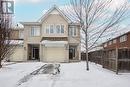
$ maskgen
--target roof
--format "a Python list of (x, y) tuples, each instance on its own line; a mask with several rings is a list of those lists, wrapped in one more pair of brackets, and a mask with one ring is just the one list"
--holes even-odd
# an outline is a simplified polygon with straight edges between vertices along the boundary
[(6, 40), (5, 42), (11, 45), (23, 45), (24, 41), (22, 40)]
[(100, 46), (96, 47), (89, 51), (90, 52), (98, 51), (103, 49), (103, 47), (98, 47)]
[(101, 44), (104, 44), (108, 42), (118, 38), (122, 36), (130, 33), (130, 31), (127, 32), (122, 34), (109, 40)]
[(26, 25), (40, 25), (40, 22), (20, 22), (21, 24)]

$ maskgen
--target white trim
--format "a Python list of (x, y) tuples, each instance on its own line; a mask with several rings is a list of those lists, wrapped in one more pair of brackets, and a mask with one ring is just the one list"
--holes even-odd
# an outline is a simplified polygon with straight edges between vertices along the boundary
[(67, 43), (68, 45), (68, 42), (66, 41), (51, 41), (45, 40), (41, 42), (45, 47), (65, 47)]

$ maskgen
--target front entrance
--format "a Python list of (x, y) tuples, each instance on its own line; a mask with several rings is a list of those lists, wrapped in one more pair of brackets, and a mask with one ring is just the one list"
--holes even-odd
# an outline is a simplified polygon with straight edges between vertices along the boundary
[(76, 57), (76, 46), (70, 46), (69, 49), (69, 59), (72, 60)]
[(39, 60), (40, 59), (39, 56), (39, 45), (29, 45), (28, 53), (29, 55), (29, 60)]
[(32, 59), (34, 60), (38, 60), (39, 58), (39, 48), (37, 47), (33, 47), (32, 50)]

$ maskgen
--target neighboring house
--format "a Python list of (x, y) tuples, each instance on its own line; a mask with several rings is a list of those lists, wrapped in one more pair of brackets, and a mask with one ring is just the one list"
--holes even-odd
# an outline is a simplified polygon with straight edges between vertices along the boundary
[(23, 33), (24, 29), (23, 28), (15, 27), (16, 28), (12, 29), (10, 35), (11, 33), (11, 38), (10, 36), (11, 42), (10, 40), (11, 47), (13, 45), (12, 49), (12, 53), (11, 51), (9, 55), (10, 56), (8, 60), (8, 57), (7, 60), (14, 61), (23, 61), (24, 56), (23, 52), (24, 54), (23, 44), (24, 46), (23, 38), (24, 34)]
[(117, 71), (115, 72), (118, 73), (118, 71), (127, 71), (129, 70), (130, 72), (130, 31), (128, 32), (123, 34), (110, 40), (109, 40), (101, 45), (101, 47), (102, 45), (104, 49), (94, 51), (89, 53), (89, 55), (90, 61), (100, 64), (105, 68), (109, 69), (113, 71)]
[(108, 41), (104, 43), (103, 44), (104, 49), (114, 49), (118, 48), (116, 49), (126, 48), (130, 48), (130, 32), (126, 32), (128, 33), (123, 34)]
[[(37, 60), (45, 62), (65, 62), (76, 61), (80, 61), (80, 49), (81, 51), (80, 44), (80, 27), (79, 23), (75, 23), (70, 20), (58, 7), (54, 6), (41, 17), (41, 20), (37, 22), (21, 22), (21, 23), (24, 27), (23, 32), (21, 31), (19, 31), (19, 35), (21, 38), (21, 39), (23, 38), (24, 43), (22, 44), (24, 45), (17, 49), (16, 48), (16, 52), (13, 53), (15, 54), (11, 59), (11, 61), (24, 61), (33, 60)], [(23, 59), (18, 59), (21, 58)]]

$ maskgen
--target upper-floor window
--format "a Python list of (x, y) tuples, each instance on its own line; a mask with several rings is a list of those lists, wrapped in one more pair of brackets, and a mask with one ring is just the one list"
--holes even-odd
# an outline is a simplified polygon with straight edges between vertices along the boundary
[(46, 27), (46, 33), (49, 34), (50, 30), (49, 32), (50, 29), (48, 25)]
[(120, 42), (124, 42), (127, 41), (127, 35), (122, 36), (120, 38)]
[(77, 34), (76, 35), (77, 29), (77, 27), (75, 26), (71, 26), (69, 29), (69, 36), (76, 36)]
[(46, 30), (46, 34), (63, 34), (64, 32), (64, 25), (47, 25), (45, 29)]
[(60, 31), (60, 25), (56, 25), (56, 33), (58, 33), (59, 35)]
[(112, 45), (112, 41), (109, 41), (109, 45)]
[(61, 33), (64, 33), (64, 25), (61, 25)]
[(50, 25), (50, 33), (54, 33), (54, 25)]
[(31, 27), (31, 36), (40, 36), (40, 27), (38, 26), (35, 26)]
[(106, 44), (105, 42), (104, 47), (107, 47), (107, 43)]
[(113, 41), (114, 45), (116, 43), (116, 39), (114, 39)]

